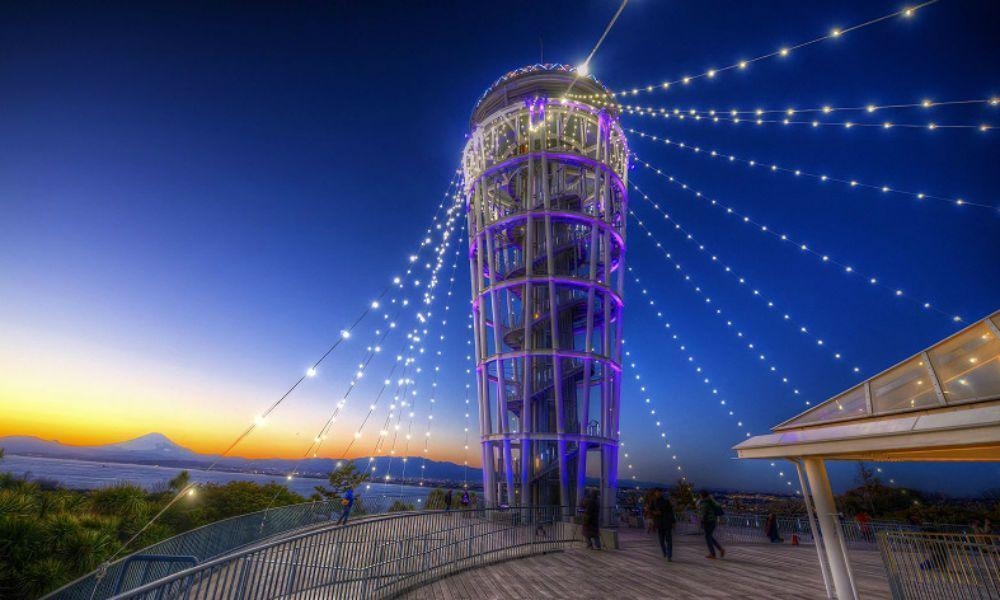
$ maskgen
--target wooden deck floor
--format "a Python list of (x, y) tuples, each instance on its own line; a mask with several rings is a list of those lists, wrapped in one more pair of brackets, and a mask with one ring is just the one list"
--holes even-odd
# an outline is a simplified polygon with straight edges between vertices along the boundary
[[(412, 591), (404, 599), (533, 599), (592, 598), (627, 600), (662, 598), (671, 599), (706, 598), (778, 598), (783, 599), (826, 598), (814, 547), (758, 544), (733, 545), (727, 548), (726, 559), (712, 561), (705, 559), (706, 551), (700, 536), (675, 536), (674, 562), (669, 563), (663, 558), (655, 539), (639, 530), (629, 529), (620, 533), (621, 550), (587, 551), (582, 544), (566, 551), (506, 562), (464, 572), (437, 581)], [(852, 566), (861, 596), (864, 600), (890, 597), (878, 552), (871, 550), (852, 551)]]

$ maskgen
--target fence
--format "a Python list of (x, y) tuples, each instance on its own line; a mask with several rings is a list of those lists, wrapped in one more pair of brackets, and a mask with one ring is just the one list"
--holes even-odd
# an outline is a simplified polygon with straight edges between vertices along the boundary
[(1000, 535), (983, 535), (894, 531), (884, 531), (878, 534), (878, 544), (894, 600), (941, 599), (1000, 599)]
[(386, 598), (454, 572), (494, 562), (557, 550), (574, 541), (573, 528), (560, 520), (561, 507), (482, 509), (406, 513), (340, 527), (328, 526), (241, 551), (174, 574), (124, 594), (119, 598), (160, 600), (164, 598), (261, 600), (293, 595), (298, 598)]
[[(719, 518), (715, 535), (721, 542), (738, 544), (753, 543), (769, 543), (764, 527), (768, 516), (748, 513), (727, 513)], [(793, 534), (798, 536), (800, 543), (811, 542), (813, 538), (808, 518), (804, 516), (799, 517), (777, 516), (779, 535), (788, 542)], [(677, 533), (691, 535), (701, 533), (701, 526), (696, 513), (688, 511), (677, 515)]]
[[(104, 569), (90, 573), (49, 594), (45, 599), (60, 600), (101, 600), (167, 576), (184, 568), (186, 564), (173, 558), (182, 557), (188, 561), (203, 562), (250, 544), (312, 525), (322, 524), (338, 517), (342, 509), (339, 501), (323, 501), (291, 505), (225, 519), (185, 532), (152, 545), (110, 564)], [(386, 495), (382, 496), (359, 496), (351, 513), (355, 516), (386, 513), (398, 499), (406, 502), (407, 498)], [(150, 555), (165, 557), (161, 560), (135, 561), (135, 557), (146, 557)]]

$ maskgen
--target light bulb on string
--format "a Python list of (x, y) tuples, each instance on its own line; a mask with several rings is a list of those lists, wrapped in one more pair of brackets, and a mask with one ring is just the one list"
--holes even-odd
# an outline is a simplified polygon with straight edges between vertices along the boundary
[[(757, 231), (765, 235), (798, 248), (824, 262), (837, 266), (843, 273), (848, 274), (856, 271), (857, 267), (835, 259), (824, 253), (810, 248), (807, 244), (795, 240), (787, 234), (777, 232), (765, 225), (714, 198), (710, 197), (699, 190), (691, 188), (672, 175), (666, 173), (632, 153), (638, 165), (642, 166), (669, 182), (682, 188), (700, 199), (721, 210), (726, 214), (738, 217), (740, 222), (750, 225)], [(961, 322), (962, 318), (956, 314), (946, 312), (937, 308), (928, 302), (926, 306), (914, 299), (920, 305), (925, 309), (930, 310), (948, 318), (954, 322)], [(870, 283), (890, 290), (895, 289), (881, 283), (877, 278), (871, 277)], [(919, 196), (926, 197), (925, 193)], [(828, 257), (824, 261), (823, 256)]]

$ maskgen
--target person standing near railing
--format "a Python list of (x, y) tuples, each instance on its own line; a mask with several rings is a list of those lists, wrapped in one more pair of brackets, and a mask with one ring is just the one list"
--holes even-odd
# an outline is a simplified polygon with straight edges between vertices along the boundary
[(343, 507), (343, 511), (337, 522), (338, 525), (346, 525), (355, 499), (355, 495), (352, 487), (348, 487), (341, 501)]
[(860, 511), (855, 514), (854, 519), (858, 526), (859, 532), (864, 540), (869, 543), (874, 543), (875, 539), (871, 527), (871, 518), (865, 511)]
[(674, 511), (672, 504), (663, 493), (662, 489), (656, 487), (653, 491), (653, 497), (651, 511), (651, 516), (657, 529), (658, 540), (662, 551), (668, 562), (672, 562), (672, 531), (676, 522)]
[(699, 497), (697, 503), (699, 518), (704, 532), (705, 538), (709, 553), (706, 557), (708, 559), (715, 559), (716, 555), (715, 550), (718, 549), (721, 557), (725, 558), (725, 550), (714, 537), (713, 533), (718, 523), (718, 517), (723, 515), (724, 511), (715, 499), (710, 496), (706, 490), (700, 490)]
[(583, 502), (582, 529), (582, 533), (586, 540), (588, 549), (594, 548), (600, 550), (601, 546), (599, 526), (600, 512), (600, 505), (599, 492), (594, 489)]
[(777, 516), (773, 513), (769, 513), (765, 522), (765, 532), (771, 543), (782, 543), (784, 540), (780, 537)]

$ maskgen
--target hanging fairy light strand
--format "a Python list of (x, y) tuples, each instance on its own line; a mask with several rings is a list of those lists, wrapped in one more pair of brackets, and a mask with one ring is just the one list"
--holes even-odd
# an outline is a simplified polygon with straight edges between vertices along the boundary
[(799, 125), (808, 126), (812, 128), (829, 127), (835, 127), (844, 129), (861, 128), (875, 128), (885, 130), (897, 128), (918, 129), (932, 131), (940, 129), (957, 129), (976, 130), (983, 133), (993, 130), (994, 126), (988, 123), (968, 124), (957, 124), (939, 123), (931, 121), (923, 124), (911, 123), (900, 123), (891, 121), (871, 122), (845, 121), (799, 120), (788, 117), (780, 119), (771, 119), (758, 116), (743, 118), (736, 116), (688, 114), (681, 113), (676, 115), (668, 113), (661, 113), (633, 110), (625, 110), (627, 114), (640, 116), (661, 117), (665, 120), (693, 121), (698, 122), (705, 121), (715, 123), (725, 123), (735, 125), (746, 124), (765, 125), (780, 124), (784, 126)]
[[(720, 391), (718, 387), (707, 374), (707, 370), (680, 337), (672, 323), (666, 319), (663, 312), (651, 298), (646, 302), (651, 307), (656, 308), (655, 313), (656, 319), (662, 323), (675, 347), (681, 352), (686, 362), (697, 374), (699, 381), (708, 388), (713, 399), (718, 398), (720, 408), (730, 420), (746, 438), (752, 437), (752, 431), (736, 413), (731, 404)], [(635, 285), (641, 292), (641, 296), (649, 296), (648, 288), (643, 287), (640, 279), (632, 266), (628, 266), (626, 269)], [(785, 473), (779, 469), (778, 475), (789, 487), (792, 481), (786, 478)], [(771, 463), (771, 467), (777, 468), (775, 463)]]
[[(628, 209), (629, 214), (661, 252), (666, 260), (682, 278), (692, 291), (704, 300), (704, 304), (716, 316), (725, 322), (726, 326), (734, 332), (741, 345), (760, 362), (768, 373), (779, 378), (781, 383), (792, 388), (793, 395), (797, 396), (801, 395), (800, 390), (792, 384), (788, 376), (775, 364), (768, 359), (769, 354), (762, 351), (759, 343), (751, 340), (733, 320), (725, 315), (723, 310), (713, 298), (687, 273), (673, 256), (662, 244), (656, 240), (644, 221), (637, 216), (633, 209)], [(647, 290), (643, 287), (642, 294), (647, 296)], [(649, 304), (653, 307), (653, 299), (648, 299)], [(810, 401), (805, 401), (806, 406), (811, 405)]]
[[(661, 425), (660, 417), (657, 416), (655, 407), (646, 391), (647, 383), (641, 383), (640, 389), (647, 405), (651, 419), (660, 431), (660, 435), (658, 441), (665, 443), (667, 448), (670, 452), (671, 460), (676, 463), (676, 470), (683, 473), (684, 471), (683, 466), (679, 461), (678, 456), (672, 449), (672, 444), (668, 439), (666, 434)], [(634, 356), (630, 350), (626, 350), (625, 354), (629, 367), (635, 371), (635, 382), (646, 381), (642, 379), (637, 367)], [(633, 465), (628, 451), (622, 453), (631, 474), (630, 477), (633, 481), (637, 481), (637, 474), (633, 469)], [(742, 421), (736, 420), (737, 426), (742, 432), (743, 427)], [(787, 481), (783, 472), (779, 471), (778, 474), (783, 481)], [(680, 478), (683, 482), (687, 480), (686, 474), (682, 474)], [(686, 352), (686, 346), (681, 345), (680, 349)], [(624, 447), (625, 443), (620, 441), (619, 446)], [(776, 467), (776, 463), (771, 463), (771, 467)], [(638, 484), (634, 488), (639, 489)], [(623, 345), (626, 343), (623, 338)], [(747, 431), (743, 431), (745, 433), (750, 433)], [(700, 375), (701, 371), (697, 371)]]
[(802, 120), (795, 118), (793, 109), (787, 109), (793, 114), (788, 114), (783, 118), (765, 118), (762, 110), (750, 117), (742, 117), (734, 110), (725, 115), (711, 109), (707, 115), (690, 111), (686, 113), (678, 111), (674, 113), (650, 111), (643, 109), (624, 109), (625, 114), (689, 122), (699, 122), (724, 123), (733, 125), (754, 124), (758, 126), (779, 124), (785, 126), (808, 126), (812, 128), (835, 127), (843, 129), (862, 128), (875, 128), (885, 130), (902, 128), (932, 131), (943, 129), (952, 129), (975, 130), (982, 133), (992, 130), (994, 126), (989, 123), (965, 124), (943, 123), (932, 121), (925, 123), (903, 123), (886, 120), (877, 122), (861, 121), (826, 121), (818, 119)]
[(815, 249), (804, 241), (796, 239), (788, 234), (782, 233), (737, 210), (733, 206), (727, 205), (643, 160), (632, 152), (633, 157), (638, 164), (709, 204), (718, 208), (726, 214), (737, 217), (739, 221), (753, 228), (758, 232), (816, 258), (822, 263), (835, 266), (846, 275), (857, 275), (867, 281), (870, 286), (889, 291), (893, 297), (914, 303), (925, 310), (934, 312), (945, 317), (954, 322), (964, 321), (960, 315), (944, 311), (929, 301), (922, 301), (905, 293), (903, 289), (891, 286), (883, 282), (881, 278), (873, 274), (863, 275), (859, 268)]
[[(347, 390), (318, 434), (314, 438), (303, 459), (311, 455), (316, 458), (328, 434), (329, 430), (336, 421), (351, 395), (362, 379), (371, 362), (382, 350), (382, 345), (390, 333), (394, 330), (404, 308), (410, 303), (401, 297), (394, 297), (388, 302), (398, 306), (394, 315), (390, 317), (388, 311), (382, 315), (386, 322), (383, 329), (375, 329), (375, 339), (366, 349), (366, 354), (358, 365), (358, 369), (350, 381)], [(448, 244), (450, 232), (454, 229), (450, 219), (446, 224), (446, 229), (434, 251), (434, 255), (440, 255)], [(432, 270), (430, 279), (426, 285), (425, 296), (432, 291), (434, 286), (434, 273)], [(296, 474), (301, 459), (285, 478), (290, 479)], [(449, 215), (458, 208), (456, 203), (448, 209), (445, 214)], [(397, 286), (405, 294), (405, 283), (401, 280)], [(413, 281), (416, 288), (420, 286), (420, 280)], [(427, 237), (424, 244), (430, 244)], [(425, 267), (430, 269), (430, 264), (426, 263)]]
[[(464, 457), (463, 461), (464, 471), (464, 476), (463, 488), (468, 489), (469, 452), (470, 448), (469, 440), (471, 427), (471, 402), (470, 398), (471, 388), (471, 383), (467, 380), (472, 379), (475, 382), (475, 376), (473, 370), (476, 364), (471, 349), (467, 349), (467, 353), (465, 358), (467, 362), (465, 373), (466, 380), (465, 387), (465, 396), (464, 401), (465, 405), (464, 416), (465, 420), (464, 433)], [(471, 336), (474, 321), (472, 311), (467, 312), (467, 327), (470, 331)], [(466, 342), (467, 346), (472, 346), (472, 340), (467, 337)]]
[[(434, 411), (438, 398), (438, 387), (440, 372), (440, 361), (442, 360), (445, 336), (444, 332), (447, 325), (447, 320), (451, 307), (451, 299), (453, 294), (458, 263), (461, 256), (462, 239), (460, 237), (452, 262), (445, 299), (444, 314), (440, 322), (441, 330), (438, 340), (440, 347), (436, 352), (436, 361), (431, 386), (431, 396), (426, 421), (426, 429), (424, 437), (424, 445), (421, 457), (420, 476), (420, 485), (423, 486), (426, 476), (426, 470)], [(466, 404), (468, 404), (468, 395), (466, 391)], [(468, 409), (466, 405), (466, 418), (468, 418)]]
[[(626, 349), (624, 353), (627, 364), (632, 371), (632, 375), (634, 382), (638, 387), (644, 403), (644, 410), (648, 412), (651, 421), (657, 430), (659, 442), (665, 445), (666, 449), (670, 451), (670, 458), (675, 463), (676, 471), (683, 473), (684, 469), (670, 440), (662, 417), (658, 415), (656, 406), (652, 399), (654, 395), (647, 391), (647, 383), (640, 372), (635, 359), (632, 355), (631, 350)], [(627, 460), (630, 456), (626, 451), (623, 455)], [(623, 339), (622, 343), (624, 348), (627, 339)], [(632, 465), (630, 461), (627, 468), (632, 469)], [(680, 479), (687, 479), (683, 474)], [(633, 474), (632, 480), (637, 479)]]
[(632, 461), (630, 460), (630, 456), (626, 448), (626, 444), (621, 435), (619, 435), (619, 447), (622, 451), (622, 458), (619, 459), (619, 470), (621, 470), (621, 466), (624, 462), (628, 470), (629, 474), (629, 479), (631, 480), (635, 490), (639, 490), (640, 488), (638, 484), (638, 469), (634, 468)]
[(947, 197), (900, 189), (887, 185), (879, 185), (862, 182), (858, 180), (835, 177), (798, 168), (783, 166), (773, 162), (742, 158), (734, 154), (715, 149), (705, 148), (667, 137), (659, 136), (630, 128), (627, 131), (638, 135), (640, 139), (648, 139), (654, 142), (660, 142), (667, 146), (711, 158), (717, 158), (726, 163), (743, 165), (749, 168), (757, 168), (777, 173), (790, 174), (796, 177), (811, 179), (823, 183), (829, 182), (844, 185), (852, 189), (858, 188), (878, 191), (884, 194), (894, 194), (903, 195), (919, 200), (932, 200), (944, 202), (958, 206), (970, 206), (996, 210), (1000, 207), (975, 202), (959, 197)]
[[(398, 397), (402, 386), (409, 383), (409, 379), (406, 375), (406, 370), (413, 361), (405, 355), (408, 348), (412, 350), (412, 339), (415, 331), (411, 330), (402, 344), (389, 371), (373, 401), (369, 405), (368, 410), (360, 425), (356, 429), (352, 438), (350, 438), (348, 444), (341, 454), (342, 460), (347, 457), (355, 443), (361, 438), (364, 429), (377, 408), (379, 402), (391, 384), (396, 371), (402, 365), (404, 370), (397, 381), (394, 396)], [(443, 247), (454, 239), (454, 216), (451, 216), (448, 221), (438, 248), (435, 252), (439, 257), (439, 263)], [(448, 211), (449, 215), (460, 208), (460, 199), (456, 195), (453, 205)], [(395, 319), (388, 323), (389, 329), (395, 329), (399, 325)], [(402, 307), (412, 304), (404, 297), (400, 302)], [(436, 280), (432, 272), (429, 285), (436, 284)], [(423, 314), (418, 312), (416, 318), (418, 322)], [(429, 292), (425, 290), (425, 305)], [(424, 265), (430, 269), (430, 262)], [(393, 398), (395, 402), (398, 398)]]
[[(446, 254), (451, 241), (457, 240), (453, 234), (456, 228), (457, 213), (460, 205), (460, 196), (456, 194), (454, 203), (447, 213), (448, 218), (430, 277), (422, 298), (422, 303), (427, 309), (416, 313), (417, 326), (407, 334), (408, 346), (411, 356), (404, 358), (404, 371), (412, 365), (416, 375), (423, 371), (419, 365), (415, 365), (419, 356), (425, 353), (425, 344), (430, 334), (427, 323), (432, 322), (433, 314), (431, 308), (436, 297), (436, 290), (440, 282), (439, 274), (444, 265)], [(415, 379), (404, 376), (394, 397), (382, 429), (376, 442), (376, 447), (368, 462), (374, 463), (374, 455), (384, 450), (384, 442), (395, 411), (396, 422), (392, 428), (392, 441), (383, 479), (389, 482), (392, 460), (395, 455), (404, 409), (407, 411), (410, 421), (409, 431), (405, 434), (406, 441), (404, 455), (408, 452), (409, 442), (412, 436), (412, 421), (415, 416), (416, 407), (419, 396)], [(404, 477), (409, 457), (405, 455), (402, 460)], [(459, 249), (461, 245), (460, 240), (455, 243)], [(441, 367), (435, 364), (435, 372)], [(372, 463), (373, 472), (377, 467)], [(436, 387), (436, 380), (431, 386)]]
[(855, 106), (838, 106), (824, 105), (820, 107), (769, 109), (756, 108), (752, 109), (740, 109), (736, 108), (726, 109), (700, 109), (692, 107), (657, 107), (626, 104), (608, 101), (598, 103), (603, 106), (616, 108), (625, 111), (635, 111), (635, 113), (679, 116), (684, 115), (688, 117), (699, 116), (703, 118), (717, 116), (741, 116), (746, 115), (759, 116), (777, 114), (788, 116), (817, 113), (828, 114), (843, 112), (860, 112), (873, 113), (877, 111), (911, 109), (928, 109), (975, 105), (983, 105), (996, 108), (1000, 106), (1000, 95), (987, 98), (940, 101), (925, 99), (918, 102), (906, 103), (870, 104)]
[[(636, 96), (641, 93), (651, 93), (655, 91), (665, 91), (678, 84), (687, 85), (700, 79), (713, 79), (725, 72), (735, 70), (741, 71), (745, 70), (755, 63), (775, 58), (783, 58), (800, 49), (830, 40), (836, 40), (849, 33), (895, 18), (911, 18), (919, 10), (935, 3), (939, 0), (930, 0), (925, 2), (843, 28), (833, 28), (823, 35), (788, 46), (783, 46), (773, 51), (751, 58), (740, 60), (732, 64), (716, 68), (710, 68), (700, 73), (682, 76), (678, 78), (657, 83), (634, 87), (630, 90), (624, 89), (609, 93), (613, 97), (619, 97)], [(606, 97), (602, 94), (590, 94), (585, 99)]]
[[(788, 313), (781, 312), (772, 297), (753, 285), (745, 276), (737, 272), (734, 268), (718, 255), (713, 253), (691, 231), (686, 228), (662, 208), (660, 204), (652, 200), (634, 181), (630, 180), (629, 183), (638, 195), (663, 216), (664, 220), (673, 225), (673, 229), (682, 234), (684, 240), (692, 244), (702, 253), (710, 257), (710, 261), (736, 280), (741, 287), (751, 291), (751, 295), (763, 301), (768, 308), (778, 312), (781, 320), (794, 328), (801, 334), (810, 338), (816, 346), (827, 351), (831, 346), (825, 337), (815, 335), (811, 327), (795, 319)], [(841, 364), (845, 364), (844, 357), (841, 352), (831, 350), (829, 354), (835, 361)], [(656, 242), (657, 247), (661, 249), (661, 242), (653, 236), (648, 236)], [(861, 368), (854, 366), (853, 373), (859, 373)]]
[[(457, 265), (457, 258), (461, 255), (462, 237), (456, 237), (456, 248), (454, 253), (444, 305), (444, 314), (440, 320), (441, 332), (437, 335), (440, 346), (435, 352), (430, 397), (429, 416), (432, 412), (436, 399), (440, 369), (443, 353), (444, 329), (447, 324), (447, 317), (449, 313), (455, 278), (455, 269)], [(406, 467), (409, 461), (409, 449), (413, 434), (413, 426), (416, 415), (416, 402), (414, 402), (408, 413), (409, 418), (405, 438), (404, 456), (401, 477), (405, 477)], [(425, 305), (430, 306), (436, 298), (436, 294), (425, 294), (423, 300)], [(436, 270), (440, 271), (444, 264), (444, 253), (442, 253)], [(425, 328), (423, 332), (423, 339), (429, 339), (430, 332)], [(426, 323), (432, 318), (433, 314), (429, 312), (422, 323)], [(421, 467), (421, 473), (426, 469), (426, 454)], [(456, 225), (451, 225), (452, 232), (456, 231)], [(452, 217), (450, 222), (454, 222), (456, 217)], [(435, 287), (437, 287), (437, 278), (435, 278)], [(386, 472), (388, 476), (389, 469), (387, 466)]]
[[(352, 333), (369, 314), (377, 308), (378, 304), (389, 292), (399, 278), (395, 278), (392, 283), (388, 285), (377, 295), (375, 300), (369, 303), (349, 326), (341, 330), (340, 334), (321, 356), (279, 397), (262, 412), (257, 415), (247, 427), (204, 470), (211, 471), (243, 441), (256, 430), (266, 424), (266, 419), (298, 389), (305, 380), (315, 376), (321, 364), (346, 340), (350, 338)], [(194, 495), (198, 482), (192, 482), (181, 490), (172, 498), (136, 532), (126, 540), (102, 564), (102, 568), (114, 561), (157, 521), (167, 510), (183, 497)], [(443, 196), (447, 198), (461, 179), (461, 170), (457, 169)], [(432, 228), (437, 221), (444, 206), (442, 202), (437, 205), (432, 221)], [(419, 246), (417, 255), (427, 243), (425, 238)], [(92, 591), (91, 598), (99, 586), (95, 585)]]

